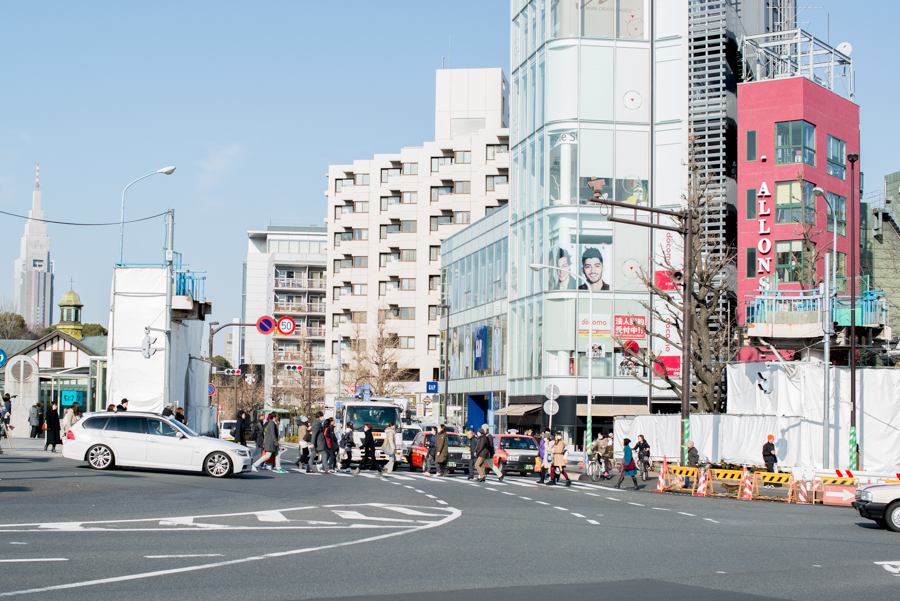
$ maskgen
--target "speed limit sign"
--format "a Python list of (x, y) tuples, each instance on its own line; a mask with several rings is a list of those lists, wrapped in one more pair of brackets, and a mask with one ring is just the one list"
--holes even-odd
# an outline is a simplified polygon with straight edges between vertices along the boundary
[(277, 320), (276, 326), (279, 333), (283, 335), (291, 335), (295, 331), (296, 325), (293, 319), (289, 316), (285, 316)]

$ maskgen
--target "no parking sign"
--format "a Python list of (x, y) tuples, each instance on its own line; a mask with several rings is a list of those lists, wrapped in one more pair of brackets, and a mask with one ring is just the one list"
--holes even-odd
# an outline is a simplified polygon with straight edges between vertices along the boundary
[(259, 333), (264, 335), (268, 335), (272, 333), (276, 327), (276, 323), (274, 319), (270, 316), (264, 315), (257, 320), (256, 326)]

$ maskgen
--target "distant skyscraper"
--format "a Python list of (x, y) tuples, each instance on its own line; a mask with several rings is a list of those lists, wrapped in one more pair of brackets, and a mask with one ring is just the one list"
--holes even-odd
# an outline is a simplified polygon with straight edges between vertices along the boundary
[(33, 204), (20, 245), (20, 258), (15, 261), (15, 302), (16, 312), (22, 316), (29, 326), (48, 327), (52, 324), (54, 264), (50, 257), (50, 243), (41, 203), (41, 193), (39, 187), (39, 164), (36, 173), (36, 185), (32, 200)]

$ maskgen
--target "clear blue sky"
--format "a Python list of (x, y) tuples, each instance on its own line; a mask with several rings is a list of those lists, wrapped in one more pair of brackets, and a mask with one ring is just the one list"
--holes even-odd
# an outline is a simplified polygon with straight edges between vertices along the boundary
[[(169, 164), (179, 167), (174, 176), (154, 176), (128, 190), (126, 219), (176, 209), (176, 247), (195, 270), (208, 270), (207, 297), (214, 305), (214, 319), (224, 322), (240, 315), (241, 263), (246, 253), (246, 230), (265, 227), (266, 219), (291, 219), (322, 225), (327, 166), (419, 144), (433, 137), (434, 74), (451, 40), (451, 67), (501, 67), (509, 74), (509, 0), (381, 1), (296, 2), (5, 2), (0, 23), (0, 209), (24, 214), (30, 206), (35, 163), (41, 162), (43, 201), (48, 220), (118, 221), (121, 189), (134, 178)], [(802, 10), (803, 27), (825, 40), (831, 12), (831, 43), (852, 42), (859, 104), (862, 108), (862, 163), (869, 191), (881, 187), (884, 174), (900, 169), (894, 141), (900, 133), (895, 115), (898, 92), (893, 29), (900, 20), (900, 3), (893, 0), (819, 1), (826, 8)], [(52, 253), (56, 263), (58, 301), (72, 277), (85, 305), (85, 321), (107, 324), (111, 273), (118, 251), (118, 228), (75, 228), (51, 225)], [(158, 261), (165, 236), (161, 221), (126, 227), (126, 261)], [(13, 267), (24, 222), (0, 215), (0, 295), (13, 296)]]

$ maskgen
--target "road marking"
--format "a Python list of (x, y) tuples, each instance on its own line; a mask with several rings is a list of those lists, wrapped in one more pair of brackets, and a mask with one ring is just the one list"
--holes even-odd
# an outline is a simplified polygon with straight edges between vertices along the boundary
[(591, 519), (588, 519), (587, 522), (593, 525), (599, 525), (599, 522), (596, 521)]
[(11, 542), (8, 544), (17, 545), (26, 545), (29, 543), (25, 542)]
[(82, 530), (82, 525), (78, 522), (69, 522), (65, 523), (51, 523), (41, 524), (39, 527), (43, 529), (48, 529), (65, 531)]
[(727, 574), (726, 572), (722, 571), (718, 571), (715, 573), (720, 574)]
[(876, 565), (880, 565), (887, 571), (895, 575), (896, 576), (900, 576), (900, 561), (883, 561), (881, 562), (872, 562)]
[(594, 493), (591, 493), (587, 492), (583, 494), (585, 494), (590, 496), (599, 497), (602, 495), (598, 495)]
[(671, 509), (656, 507), (652, 507), (652, 509), (657, 510), (665, 511), (669, 511)]
[(691, 517), (697, 517), (695, 516), (697, 515), (684, 512), (680, 512), (679, 510), (679, 514)]
[(30, 558), (28, 559), (4, 559), (0, 560), (0, 563), (18, 563), (41, 562), (51, 562), (70, 561), (66, 558)]
[(628, 502), (628, 504), (636, 506), (639, 506), (644, 507), (645, 505), (638, 503), (632, 502)]
[(497, 489), (492, 488), (488, 487), (487, 487), (484, 489), (491, 491), (497, 492)]
[(536, 488), (537, 486), (536, 484), (523, 482), (512, 480), (510, 480), (509, 483), (512, 484), (529, 488)]
[(436, 496), (432, 495), (426, 494), (426, 497), (433, 499), (436, 499)]
[(442, 517), (443, 514), (428, 513), (402, 506), (384, 505), (378, 505), (384, 509), (407, 515), (413, 516), (436, 517)]
[(516, 496), (515, 493), (508, 492), (506, 491), (502, 491), (502, 494), (512, 496)]
[(567, 509), (562, 507), (556, 506), (554, 506), (554, 508), (562, 511), (568, 511)]
[(820, 568), (823, 566), (814, 564), (813, 565), (812, 567)]
[(380, 522), (409, 523), (416, 523), (416, 520), (405, 519), (401, 518), (394, 518), (372, 517), (366, 516), (357, 511), (333, 510), (333, 513), (344, 519), (353, 520), (382, 521)]
[(575, 513), (573, 511), (572, 515), (579, 518), (585, 518), (585, 516), (577, 513)]
[(547, 506), (549, 506), (549, 503), (544, 502), (540, 501), (535, 501), (536, 503), (541, 504)]
[(413, 489), (416, 490), (414, 491), (421, 494), (425, 494), (425, 492), (421, 490), (417, 489)]
[(176, 555), (158, 555), (144, 556), (145, 558), (154, 559), (177, 558), (184, 558), (207, 557), (222, 557), (222, 554), (180, 554)]
[(442, 500), (437, 500), (437, 503), (444, 505), (447, 505), (448, 503)]
[(527, 501), (531, 501), (533, 499), (525, 497), (519, 497), (522, 499)]
[(703, 518), (704, 520), (712, 522), (717, 524), (721, 522), (708, 518)]
[(405, 488), (409, 489), (414, 490), (414, 487), (409, 485), (404, 485)]
[(278, 511), (265, 511), (263, 512), (257, 512), (256, 515), (257, 519), (262, 522), (286, 522), (291, 521)]
[(616, 501), (621, 501), (621, 499), (609, 497), (605, 497), (609, 500)]
[(448, 515), (442, 519), (415, 527), (352, 541), (347, 541), (314, 547), (307, 547), (231, 560), (185, 567), (132, 574), (121, 576), (76, 582), (37, 588), (14, 591), (0, 592), (0, 597), (7, 597), (61, 590), (66, 590), (111, 583), (124, 582), (223, 567), (258, 561), (264, 561), (270, 558), (292, 556), (382, 540), (403, 535), (412, 532), (434, 528), (453, 521), (461, 516), (461, 511), (454, 508), (447, 508)]

